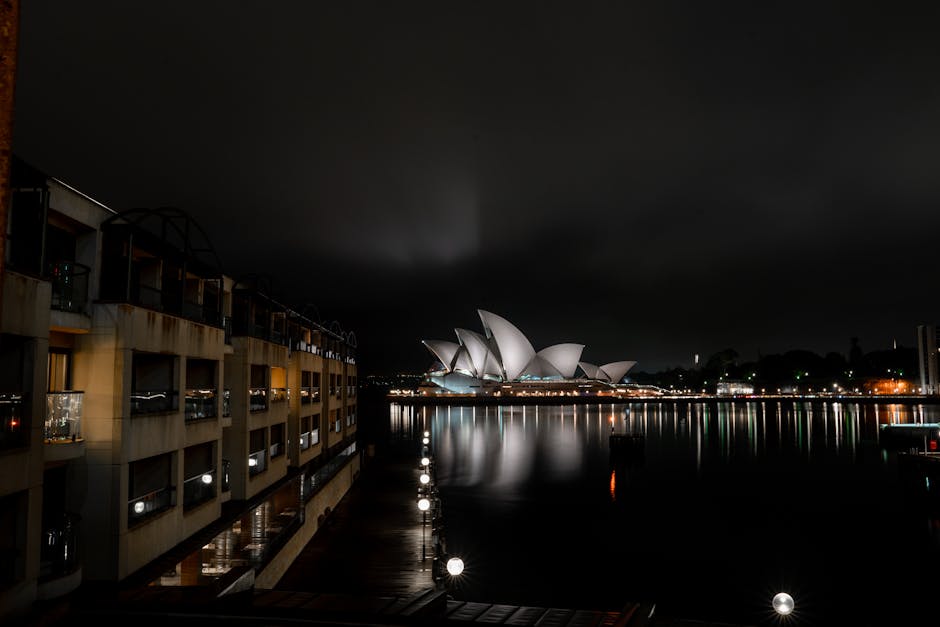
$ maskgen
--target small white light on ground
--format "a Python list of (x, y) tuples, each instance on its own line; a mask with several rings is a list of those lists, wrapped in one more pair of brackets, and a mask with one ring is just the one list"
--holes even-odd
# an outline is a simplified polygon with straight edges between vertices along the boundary
[(793, 611), (795, 603), (791, 595), (783, 592), (777, 594), (773, 597), (772, 604), (775, 611), (779, 614), (784, 616), (789, 615)]
[(451, 576), (458, 576), (463, 572), (464, 568), (464, 564), (461, 558), (457, 557), (452, 557), (447, 561), (446, 568), (448, 572)]
[(425, 498), (421, 498), (418, 502), (418, 507), (420, 511), (427, 511), (430, 507), (430, 503), (429, 499)]
[(423, 484), (427, 484), (430, 482), (430, 478), (428, 474), (426, 473), (422, 473), (419, 477), (419, 481)]
[(427, 457), (422, 457), (421, 461), (421, 465), (424, 466), (428, 466), (430, 462), (429, 458)]

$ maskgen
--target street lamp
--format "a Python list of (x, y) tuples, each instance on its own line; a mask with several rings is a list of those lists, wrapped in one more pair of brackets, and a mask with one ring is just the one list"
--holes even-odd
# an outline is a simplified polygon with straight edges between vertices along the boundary
[(427, 467), (430, 463), (430, 459), (427, 457), (422, 457), (420, 462), (422, 466)]
[(780, 592), (773, 597), (772, 604), (775, 611), (782, 616), (786, 616), (792, 613), (795, 604), (792, 596), (784, 592)]
[(429, 499), (425, 498), (418, 499), (418, 508), (422, 513), (422, 561), (426, 560), (426, 520), (427, 512), (430, 508), (431, 504)]
[(447, 571), (450, 575), (455, 577), (460, 575), (464, 569), (464, 563), (462, 559), (458, 557), (452, 557), (446, 562), (446, 567)]
[(419, 476), (419, 480), (422, 485), (427, 485), (430, 481), (430, 475), (425, 472), (424, 472)]

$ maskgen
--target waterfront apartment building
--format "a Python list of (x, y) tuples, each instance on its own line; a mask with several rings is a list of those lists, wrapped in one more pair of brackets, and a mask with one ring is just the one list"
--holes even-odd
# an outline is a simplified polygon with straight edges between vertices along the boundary
[(938, 379), (938, 360), (937, 325), (918, 325), (916, 329), (916, 336), (921, 392), (928, 395), (935, 395), (940, 394), (940, 379)]
[(358, 474), (356, 447), (356, 336), (297, 312), (275, 300), (263, 281), (226, 277), (204, 230), (184, 212), (169, 208), (114, 211), (56, 179), (15, 160), (7, 225), (0, 333), (0, 618), (24, 612), (35, 602), (76, 591), (83, 582), (121, 582), (202, 531), (245, 509), (293, 475), (307, 475), (326, 465), (332, 471), (305, 485), (325, 492), (323, 498), (304, 499), (307, 510), (296, 518), (308, 540), (325, 510), (335, 506)]

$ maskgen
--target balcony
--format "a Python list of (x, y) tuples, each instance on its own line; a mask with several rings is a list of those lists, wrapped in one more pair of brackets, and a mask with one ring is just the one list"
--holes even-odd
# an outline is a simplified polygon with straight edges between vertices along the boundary
[(183, 481), (183, 503), (184, 509), (188, 509), (213, 499), (216, 495), (216, 472), (214, 468), (205, 472), (197, 474)]
[(82, 439), (81, 431), (82, 406), (84, 393), (80, 391), (70, 391), (66, 392), (51, 392), (46, 394), (46, 415), (44, 425), (44, 439), (46, 443), (61, 442), (74, 442)]
[(174, 390), (132, 390), (130, 398), (132, 415), (162, 412), (176, 411), (178, 407), (178, 392)]
[(143, 495), (132, 498), (128, 502), (128, 527), (143, 521), (150, 517), (167, 510), (175, 506), (175, 490), (173, 486), (168, 486), (161, 489), (153, 491)]
[(217, 411), (216, 390), (212, 389), (187, 389), (185, 393), (185, 419), (187, 422), (216, 417)]
[(40, 551), (40, 580), (46, 581), (70, 575), (80, 567), (79, 551), (80, 519), (79, 515), (66, 513), (61, 515), (55, 523), (43, 528), (42, 543)]
[(313, 402), (312, 393), (312, 388), (308, 386), (300, 387), (300, 404), (309, 404)]
[(59, 311), (75, 313), (85, 313), (88, 302), (88, 285), (90, 270), (89, 266), (69, 261), (60, 261), (49, 265), (48, 271), (52, 286), (51, 308)]
[(267, 388), (259, 387), (249, 388), (249, 411), (254, 412), (267, 410), (268, 406), (267, 395)]
[(256, 451), (249, 454), (248, 462), (249, 472), (249, 476), (254, 476), (266, 470), (266, 451), (262, 449), (263, 450)]
[(271, 402), (274, 403), (284, 402), (289, 400), (289, 390), (286, 388), (271, 388)]

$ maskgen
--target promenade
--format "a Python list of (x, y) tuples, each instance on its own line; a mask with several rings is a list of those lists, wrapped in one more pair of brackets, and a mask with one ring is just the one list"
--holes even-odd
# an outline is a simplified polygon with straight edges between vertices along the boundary
[(419, 444), (410, 441), (401, 443), (366, 445), (360, 478), (324, 521), (323, 525), (272, 590), (255, 589), (216, 598), (199, 589), (146, 587), (116, 595), (93, 596), (35, 615), (29, 625), (71, 625), (78, 621), (132, 622), (137, 625), (205, 625), (210, 624), (285, 625), (289, 624), (367, 626), (470, 625), (497, 624), (545, 627), (742, 627), (655, 615), (653, 606), (626, 601), (621, 611), (600, 611), (587, 608), (534, 607), (490, 603), (485, 600), (459, 600), (449, 592), (446, 581), (436, 585), (431, 572), (433, 550), (429, 543), (423, 561), (421, 516), (416, 507)]

